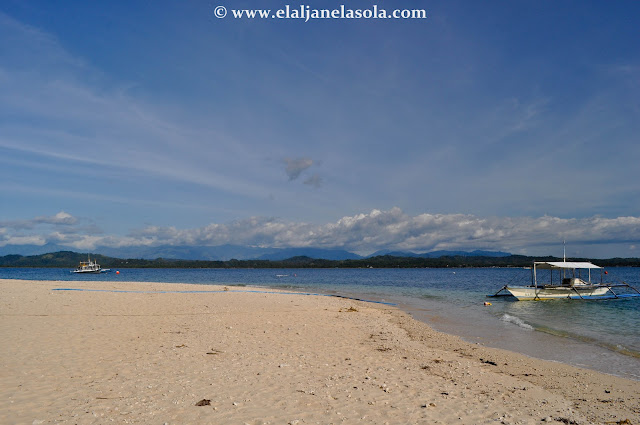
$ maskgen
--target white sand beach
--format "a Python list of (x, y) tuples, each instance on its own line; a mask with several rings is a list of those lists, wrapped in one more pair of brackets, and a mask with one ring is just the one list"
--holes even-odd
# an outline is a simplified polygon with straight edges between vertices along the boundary
[[(118, 423), (161, 424), (403, 424), (640, 424), (640, 382), (475, 345), (436, 331), (394, 307), (339, 298), (254, 291), (249, 288), (138, 282), (69, 282), (0, 280), (0, 424), (95, 424)], [(76, 288), (84, 291), (62, 291), (58, 288)]]

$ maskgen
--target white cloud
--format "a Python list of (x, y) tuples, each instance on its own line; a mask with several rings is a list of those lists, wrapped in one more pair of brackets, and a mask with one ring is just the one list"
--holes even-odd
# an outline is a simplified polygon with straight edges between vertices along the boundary
[[(149, 226), (126, 236), (86, 234), (72, 215), (62, 212), (50, 217), (39, 217), (32, 220), (0, 223), (0, 244), (5, 245), (31, 243), (39, 245), (51, 242), (82, 249), (91, 249), (101, 246), (117, 247), (166, 245), (194, 245), (215, 246), (227, 244), (280, 248), (298, 247), (338, 248), (366, 254), (382, 249), (413, 251), (492, 249), (524, 254), (559, 255), (561, 251), (541, 252), (536, 251), (560, 246), (563, 240), (574, 246), (626, 244), (629, 251), (640, 241), (640, 217), (605, 218), (597, 216), (585, 218), (533, 217), (481, 217), (465, 214), (430, 214), (408, 215), (397, 207), (386, 211), (378, 210), (341, 218), (335, 222), (320, 224), (287, 221), (271, 217), (252, 217), (223, 224), (213, 223), (203, 227), (187, 229), (171, 227)], [(53, 231), (38, 231), (44, 226), (55, 227), (66, 226), (65, 232)]]
[(640, 241), (640, 217), (565, 219), (547, 216), (535, 218), (503, 218), (497, 217), (487, 218), (461, 214), (423, 214), (412, 216), (405, 214), (398, 207), (387, 211), (374, 210), (369, 213), (345, 217), (334, 223), (320, 224), (289, 222), (273, 218), (255, 217), (226, 224), (212, 224), (202, 228), (180, 230), (173, 228), (147, 228), (142, 233), (156, 243), (207, 245), (235, 244), (270, 247), (311, 247), (340, 248), (364, 253), (382, 249), (411, 250), (421, 252), (442, 249), (493, 249), (519, 252), (530, 247), (559, 244), (564, 238), (575, 244), (590, 244)]
[(0, 242), (0, 246), (11, 245), (34, 245), (41, 246), (46, 244), (46, 239), (44, 236), (36, 235), (32, 235), (28, 236), (13, 236), (3, 237)]

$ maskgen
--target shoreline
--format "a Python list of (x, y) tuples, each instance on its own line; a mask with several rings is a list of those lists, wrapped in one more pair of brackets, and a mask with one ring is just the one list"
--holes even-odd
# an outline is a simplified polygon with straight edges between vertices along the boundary
[(467, 342), (518, 353), (532, 358), (565, 364), (635, 381), (640, 381), (640, 361), (634, 351), (628, 354), (621, 350), (571, 335), (551, 332), (542, 328), (535, 328), (517, 318), (505, 314), (499, 318), (494, 316), (482, 318), (477, 312), (469, 313), (472, 317), (466, 317), (465, 320), (472, 319), (473, 325), (462, 324), (463, 320), (439, 310), (434, 311), (417, 305), (410, 300), (406, 303), (399, 303), (398, 307), (409, 314), (416, 320), (423, 322), (440, 332), (455, 335)]
[[(251, 292), (232, 286), (165, 283), (1, 280), (2, 376), (0, 410), (4, 423), (103, 423), (110, 420), (132, 423), (400, 423), (583, 423), (640, 423), (640, 382), (466, 342), (456, 336), (438, 332), (399, 308), (332, 296), (299, 295), (286, 291)], [(63, 286), (114, 291), (137, 289), (150, 292), (52, 291)], [(162, 293), (168, 288), (190, 292)], [(200, 400), (209, 400), (209, 405), (195, 406)]]
[[(442, 301), (430, 302), (423, 300), (416, 302), (415, 298), (399, 295), (390, 295), (386, 296), (370, 294), (370, 302), (387, 302), (404, 312), (414, 319), (440, 332), (458, 337), (471, 344), (479, 344), (486, 347), (514, 352), (531, 358), (564, 364), (634, 381), (640, 381), (639, 360), (635, 353), (627, 354), (620, 350), (580, 339), (573, 338), (569, 335), (563, 336), (521, 323), (510, 327), (509, 320), (502, 320), (495, 317), (488, 318), (481, 316), (479, 311), (474, 312), (466, 311), (466, 316), (463, 321), (458, 313), (461, 311), (459, 306), (451, 306), (452, 309), (442, 308)], [(329, 292), (330, 295), (357, 299), (362, 295), (346, 291), (344, 292)], [(470, 314), (472, 325), (462, 324), (470, 319)], [(488, 325), (486, 329), (482, 329), (482, 325)], [(524, 333), (522, 326), (528, 327)], [(501, 325), (501, 330), (495, 327)]]

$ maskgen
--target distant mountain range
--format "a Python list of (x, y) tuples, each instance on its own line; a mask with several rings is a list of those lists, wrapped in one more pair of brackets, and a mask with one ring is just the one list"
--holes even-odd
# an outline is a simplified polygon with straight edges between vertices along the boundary
[[(128, 268), (174, 268), (178, 269), (193, 268), (281, 268), (423, 268), (480, 267), (529, 267), (534, 260), (560, 261), (560, 258), (550, 257), (538, 258), (515, 255), (503, 257), (488, 256), (445, 256), (436, 258), (406, 257), (383, 255), (359, 259), (332, 260), (311, 258), (306, 256), (296, 256), (281, 260), (260, 260), (256, 259), (242, 260), (235, 259), (223, 261), (219, 260), (192, 260), (159, 258), (155, 259), (125, 258), (117, 258), (91, 252), (91, 259), (97, 261), (102, 267), (111, 269)], [(72, 268), (77, 266), (79, 262), (87, 260), (87, 254), (69, 251), (58, 251), (56, 252), (26, 256), (15, 254), (0, 256), (0, 278), (2, 274), (2, 268), (40, 268)], [(640, 258), (614, 258), (606, 260), (598, 260), (598, 265), (606, 267), (625, 266), (640, 267)], [(589, 259), (574, 259), (578, 261), (586, 261)]]
[[(93, 254), (99, 254), (117, 258), (154, 259), (158, 258), (188, 260), (227, 261), (232, 259), (241, 260), (262, 260), (279, 261), (294, 257), (307, 257), (315, 259), (336, 260), (352, 260), (382, 256), (426, 258), (437, 258), (445, 256), (454, 256), (473, 257), (477, 256), (490, 257), (506, 257), (512, 254), (503, 252), (477, 250), (471, 251), (446, 251), (442, 250), (425, 253), (406, 252), (386, 250), (379, 251), (367, 256), (362, 256), (342, 249), (302, 248), (270, 248), (250, 247), (234, 245), (208, 246), (180, 246), (162, 245), (160, 246), (137, 246), (113, 248), (109, 247), (98, 247), (89, 251)], [(0, 247), (0, 256), (9, 255), (31, 256), (61, 251), (77, 251), (77, 249), (66, 246), (54, 244), (39, 245), (12, 245)]]
[(439, 250), (420, 254), (412, 252), (394, 251), (382, 250), (374, 253), (367, 257), (372, 257), (384, 255), (399, 257), (433, 258), (438, 258), (446, 256), (452, 256), (473, 257), (477, 256), (486, 257), (505, 257), (513, 255), (510, 253), (498, 251), (493, 251), (475, 250), (470, 252), (464, 251), (459, 251)]

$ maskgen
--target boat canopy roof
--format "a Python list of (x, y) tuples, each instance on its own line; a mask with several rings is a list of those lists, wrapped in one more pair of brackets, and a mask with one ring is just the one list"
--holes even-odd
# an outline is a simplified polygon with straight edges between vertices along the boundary
[(559, 262), (535, 262), (534, 266), (539, 269), (600, 269), (601, 267), (593, 264), (589, 262), (571, 262), (561, 261)]

